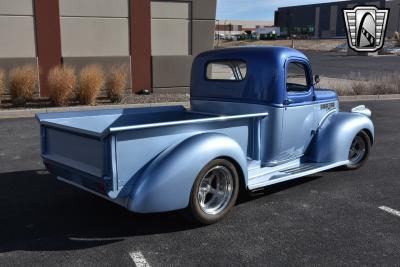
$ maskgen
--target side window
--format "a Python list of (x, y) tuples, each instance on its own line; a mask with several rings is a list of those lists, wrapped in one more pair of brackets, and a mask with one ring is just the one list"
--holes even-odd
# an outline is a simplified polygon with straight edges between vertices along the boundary
[(301, 63), (295, 62), (290, 62), (288, 65), (286, 81), (286, 84), (287, 92), (306, 92), (310, 89), (309, 88), (307, 80), (307, 73), (305, 65)]
[(216, 61), (208, 63), (206, 70), (206, 75), (207, 79), (212, 80), (220, 80), (239, 81), (244, 80), (247, 74), (247, 66), (245, 62), (236, 60), (228, 60), (224, 61)]

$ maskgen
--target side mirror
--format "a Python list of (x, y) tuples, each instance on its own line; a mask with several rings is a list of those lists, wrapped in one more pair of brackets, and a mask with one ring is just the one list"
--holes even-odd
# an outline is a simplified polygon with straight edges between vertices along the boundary
[(319, 83), (320, 81), (320, 76), (319, 75), (315, 75), (314, 80), (314, 84), (312, 85), (315, 85)]

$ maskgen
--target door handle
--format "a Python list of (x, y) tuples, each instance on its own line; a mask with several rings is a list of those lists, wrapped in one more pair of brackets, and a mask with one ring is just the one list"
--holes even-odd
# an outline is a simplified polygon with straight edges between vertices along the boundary
[(285, 99), (284, 101), (284, 105), (288, 105), (295, 102), (293, 101), (295, 100), (289, 99)]

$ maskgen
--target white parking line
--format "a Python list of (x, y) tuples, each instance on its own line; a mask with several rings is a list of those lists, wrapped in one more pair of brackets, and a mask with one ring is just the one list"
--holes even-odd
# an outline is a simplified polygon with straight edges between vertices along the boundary
[(129, 253), (130, 256), (134, 262), (137, 267), (150, 267), (150, 265), (144, 257), (142, 253), (139, 251), (136, 251)]
[(392, 214), (393, 215), (400, 217), (400, 211), (395, 210), (391, 208), (384, 206), (380, 206), (379, 209), (380, 209), (387, 212)]

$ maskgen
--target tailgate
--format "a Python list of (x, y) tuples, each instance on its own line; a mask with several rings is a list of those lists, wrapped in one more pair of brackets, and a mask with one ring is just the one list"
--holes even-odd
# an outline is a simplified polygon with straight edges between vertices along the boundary
[(46, 126), (42, 126), (42, 157), (47, 160), (72, 168), (97, 177), (103, 177), (105, 173), (104, 165), (106, 156), (106, 150), (105, 140), (100, 139), (73, 132)]

